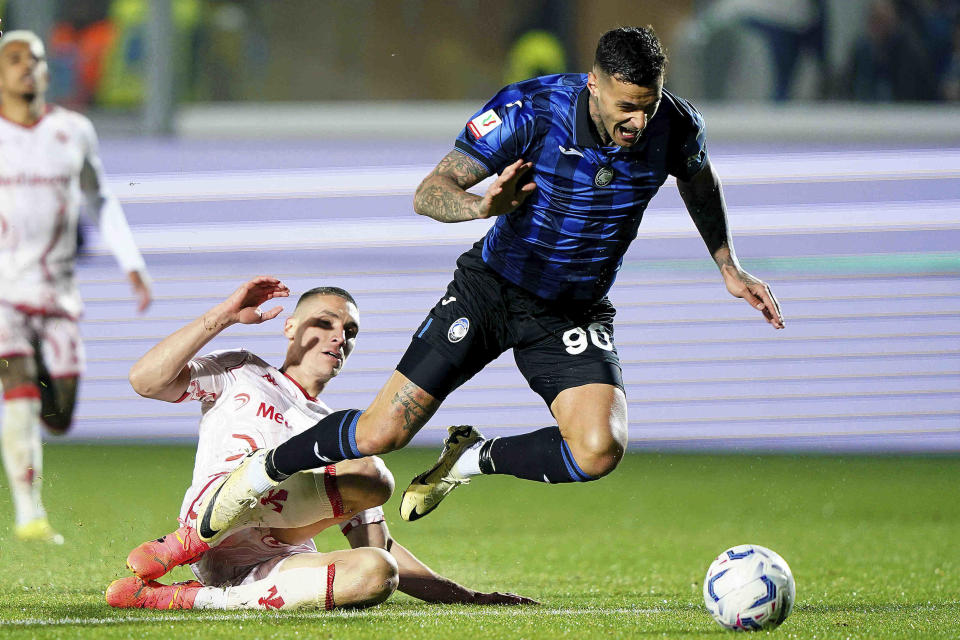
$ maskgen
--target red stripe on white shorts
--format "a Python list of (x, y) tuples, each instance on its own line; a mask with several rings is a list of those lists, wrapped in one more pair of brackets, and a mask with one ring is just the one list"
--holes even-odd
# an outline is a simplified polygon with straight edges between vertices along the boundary
[(337, 485), (336, 476), (336, 470), (334, 465), (328, 465), (324, 471), (324, 482), (327, 495), (333, 510), (333, 517), (339, 517), (343, 515), (344, 511), (342, 498)]
[(18, 385), (3, 392), (3, 397), (5, 400), (26, 399), (40, 399), (40, 392), (39, 387), (31, 383)]

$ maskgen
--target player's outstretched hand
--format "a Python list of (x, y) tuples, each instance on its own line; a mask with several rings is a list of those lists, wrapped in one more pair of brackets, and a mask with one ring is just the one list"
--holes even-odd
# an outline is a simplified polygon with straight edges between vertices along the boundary
[(779, 304), (769, 287), (766, 283), (743, 270), (730, 266), (724, 266), (721, 270), (727, 289), (733, 296), (744, 299), (753, 307), (761, 312), (768, 323), (776, 329), (781, 329), (785, 326)]
[(487, 190), (482, 199), (479, 207), (480, 217), (487, 218), (507, 214), (517, 209), (536, 188), (536, 184), (528, 179), (527, 173), (532, 169), (533, 163), (519, 159), (504, 169)]
[(137, 299), (137, 312), (143, 314), (150, 305), (152, 301), (152, 295), (150, 287), (140, 272), (136, 271), (132, 271), (127, 275)]
[(276, 306), (266, 311), (261, 311), (258, 306), (272, 299), (280, 297), (287, 297), (290, 293), (288, 287), (278, 279), (270, 276), (257, 276), (242, 285), (222, 303), (228, 313), (232, 315), (236, 322), (243, 324), (258, 324), (274, 318), (282, 312), (283, 306)]
[(516, 594), (499, 592), (483, 593), (478, 592), (475, 600), (475, 604), (482, 605), (540, 605), (538, 601), (522, 596)]

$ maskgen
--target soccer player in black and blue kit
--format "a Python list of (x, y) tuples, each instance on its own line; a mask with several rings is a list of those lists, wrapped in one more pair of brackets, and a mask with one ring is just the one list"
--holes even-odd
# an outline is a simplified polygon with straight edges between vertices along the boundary
[[(545, 400), (557, 424), (526, 434), (485, 440), (474, 427), (452, 427), (438, 464), (413, 480), (403, 496), (400, 514), (409, 521), (426, 515), (456, 486), (476, 475), (496, 473), (549, 483), (590, 481), (612, 472), (623, 456), (628, 434), (627, 405), (613, 330), (614, 307), (606, 297), (651, 198), (671, 174), (729, 292), (753, 305), (775, 329), (784, 328), (779, 306), (768, 286), (739, 267), (729, 234), (720, 182), (707, 157), (702, 116), (690, 103), (663, 89), (666, 55), (650, 28), (619, 28), (601, 36), (591, 73), (544, 76), (505, 87), (471, 119), (450, 151), (420, 185), (413, 200), (416, 212), (446, 223), (497, 217), (491, 231), (460, 257), (449, 289), (418, 328), (396, 370), (367, 411), (340, 411), (271, 451), (257, 452), (230, 476), (204, 508), (198, 533), (207, 541), (219, 539), (242, 508), (242, 504), (293, 473), (345, 459), (385, 453), (403, 447), (436, 411), (445, 397), (506, 350), (513, 349), (517, 365), (531, 387)], [(481, 197), (466, 190), (495, 173), (498, 177)]]

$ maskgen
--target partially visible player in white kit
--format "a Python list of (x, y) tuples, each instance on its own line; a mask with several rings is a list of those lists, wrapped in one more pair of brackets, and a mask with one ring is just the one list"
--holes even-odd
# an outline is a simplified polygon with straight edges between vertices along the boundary
[(152, 301), (145, 267), (117, 199), (106, 189), (96, 135), (89, 119), (78, 113), (45, 103), (48, 76), (43, 43), (32, 31), (15, 30), (0, 36), (0, 382), (3, 388), (2, 459), (13, 496), (16, 517), (15, 536), (20, 539), (62, 543), (64, 539), (51, 528), (41, 498), (42, 464), (40, 421), (54, 434), (64, 434), (72, 422), (79, 377), (84, 369), (84, 354), (78, 328), (82, 305), (74, 275), (80, 205), (83, 199), (87, 214), (99, 224), (100, 232), (132, 284), (141, 313)]
[[(172, 402), (200, 400), (202, 416), (192, 483), (182, 502), (178, 530), (157, 540), (144, 543), (131, 552), (126, 562), (135, 575), (115, 581), (106, 591), (107, 603), (120, 608), (289, 609), (308, 606), (323, 608), (369, 606), (383, 601), (396, 589), (426, 601), (471, 604), (526, 604), (534, 601), (512, 594), (476, 592), (435, 573), (389, 536), (381, 507), (393, 491), (393, 477), (378, 457), (367, 457), (293, 475), (262, 498), (219, 544), (211, 548), (196, 535), (197, 504), (208, 492), (217, 490), (219, 480), (255, 450), (273, 447), (332, 412), (317, 396), (340, 371), (354, 347), (359, 327), (359, 311), (348, 291), (326, 286), (304, 292), (282, 330), (288, 342), (284, 364), (278, 369), (243, 349), (216, 351), (200, 357), (196, 354), (214, 337), (232, 324), (258, 324), (278, 316), (281, 306), (261, 313), (258, 306), (290, 292), (277, 278), (259, 276), (241, 286), (228, 299), (157, 344), (135, 364), (130, 373), (131, 385), (142, 396)], [(333, 524), (339, 524), (353, 549), (320, 553), (311, 538)], [(156, 579), (182, 564), (190, 564), (198, 580), (166, 585)]]

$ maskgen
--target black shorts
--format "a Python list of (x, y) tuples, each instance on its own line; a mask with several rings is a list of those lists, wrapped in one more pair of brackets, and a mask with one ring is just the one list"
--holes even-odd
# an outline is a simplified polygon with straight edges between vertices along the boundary
[(623, 388), (621, 367), (613, 339), (613, 321), (616, 311), (608, 299), (584, 303), (555, 303), (543, 299), (511, 283), (489, 268), (481, 259), (481, 241), (458, 259), (457, 268), (445, 294), (417, 330), (397, 370), (436, 398), (443, 399), (508, 349), (513, 349), (518, 368), (530, 386), (549, 406), (562, 390), (591, 383), (603, 383)]

